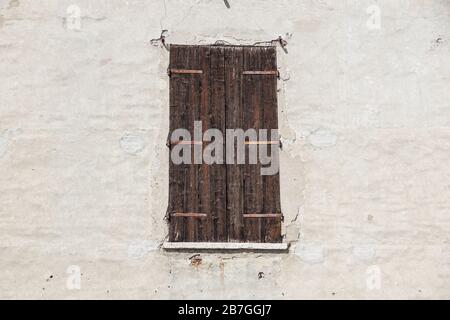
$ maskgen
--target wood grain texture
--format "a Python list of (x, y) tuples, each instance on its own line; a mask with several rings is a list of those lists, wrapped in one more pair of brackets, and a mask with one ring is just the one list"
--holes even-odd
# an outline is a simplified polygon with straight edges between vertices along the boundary
[[(209, 116), (210, 120), (210, 128), (218, 129), (224, 133), (226, 128), (225, 107), (225, 47), (212, 46), (210, 50), (211, 54), (210, 71), (210, 81), (211, 107)], [(226, 164), (211, 164), (209, 169), (211, 173), (210, 178), (210, 187), (212, 200), (211, 205), (211, 211), (213, 222), (214, 237), (212, 240), (218, 242), (228, 241), (227, 226), (226, 197), (227, 182), (226, 179)]]
[[(226, 115), (226, 123), (227, 129), (244, 128), (244, 110), (242, 102), (242, 76), (244, 52), (242, 48), (238, 47), (226, 48), (225, 59)], [(239, 242), (244, 240), (244, 223), (243, 219), (244, 205), (244, 186), (243, 182), (244, 176), (244, 167), (236, 163), (226, 165), (227, 173), (227, 204), (228, 228), (229, 232), (228, 236), (229, 240)], [(237, 148), (235, 144), (234, 150), (235, 160), (236, 162), (236, 152)]]
[[(198, 222), (199, 230), (199, 241), (209, 242), (214, 240), (214, 231), (213, 227), (214, 221), (213, 216), (211, 212), (212, 204), (214, 197), (213, 191), (210, 186), (211, 174), (210, 166), (203, 164), (198, 166), (200, 200), (199, 207), (199, 211), (207, 214), (207, 219), (202, 219)], [(211, 128), (210, 116), (211, 110), (210, 73), (211, 51), (209, 46), (201, 46), (201, 54), (202, 64), (201, 62), (203, 72), (201, 80), (202, 86), (200, 105), (200, 112), (199, 119), (202, 121), (203, 131)], [(205, 145), (203, 144), (202, 153)]]
[[(193, 139), (194, 121), (201, 120), (203, 125), (203, 132), (210, 128), (216, 128), (224, 133), (224, 152), (226, 143), (225, 136), (226, 129), (276, 129), (278, 125), (277, 112), (277, 104), (276, 51), (274, 47), (205, 46), (183, 46), (171, 45), (169, 69), (181, 71), (171, 73), (170, 84), (170, 133), (177, 128), (187, 128), (192, 136), (190, 141), (173, 141), (173, 145), (184, 144), (193, 148), (201, 145), (204, 150), (205, 144)], [(280, 205), (279, 174), (268, 176), (261, 176), (261, 164), (198, 164), (174, 165), (171, 160), (169, 168), (169, 209), (170, 215), (169, 242), (281, 242), (281, 225), (282, 217)], [(279, 141), (273, 141), (269, 138), (267, 142), (246, 143), (247, 150), (263, 145), (271, 150), (278, 147)]]
[[(170, 133), (179, 128), (187, 128), (192, 134), (194, 127), (194, 121), (199, 119), (202, 84), (202, 79), (198, 74), (184, 73), (176, 73), (171, 75), (170, 82)], [(198, 165), (190, 164), (175, 165), (170, 161), (169, 172), (170, 178), (169, 193), (170, 191), (169, 212), (199, 212), (200, 199), (198, 169)], [(201, 237), (199, 231), (199, 221), (193, 217), (172, 215), (170, 217), (170, 224), (169, 237), (170, 241), (199, 241)], [(201, 48), (197, 46), (187, 46), (183, 47), (173, 46), (170, 52), (170, 69), (201, 69), (202, 65), (202, 55), (200, 54)]]
[[(170, 223), (169, 230), (169, 237), (170, 241), (182, 241), (185, 239), (184, 228), (185, 224), (183, 218), (173, 218), (172, 213), (179, 211), (184, 211), (183, 200), (183, 193), (186, 186), (185, 186), (183, 178), (185, 169), (183, 165), (174, 165), (172, 161), (170, 161), (169, 168), (169, 207), (168, 207)], [(186, 88), (185, 83), (182, 78), (175, 77), (171, 77), (170, 82), (170, 104), (169, 108), (170, 118), (170, 123), (169, 134), (183, 125), (185, 110)], [(180, 50), (175, 47), (173, 47), (170, 52), (170, 63), (172, 66), (184, 64), (183, 63)]]
[[(261, 102), (262, 92), (262, 87), (261, 76), (257, 75), (245, 75), (243, 82), (243, 88), (242, 93), (243, 97), (244, 119), (244, 131), (251, 128), (257, 131), (263, 128), (263, 111)], [(255, 213), (263, 212), (263, 180), (260, 171), (261, 166), (259, 162), (256, 164), (246, 164), (244, 167), (244, 213), (250, 212)], [(244, 219), (244, 240), (248, 242), (263, 242), (263, 236), (261, 233), (264, 227), (265, 222), (261, 219)], [(262, 63), (261, 62), (260, 48), (254, 47), (244, 47), (244, 70), (261, 70)], [(249, 146), (246, 146), (246, 151), (249, 152)]]
[[(278, 129), (277, 91), (277, 77), (263, 76), (258, 79), (262, 82), (261, 103), (261, 107), (264, 111), (262, 117), (263, 127), (266, 129)], [(280, 178), (279, 173), (272, 175), (266, 175), (262, 177), (263, 181), (263, 212), (281, 213), (280, 198)], [(261, 234), (261, 242), (282, 242), (281, 231), (282, 216), (277, 218), (273, 219), (263, 219)], [(275, 48), (264, 48), (259, 51), (261, 58), (261, 70), (276, 70), (276, 52)], [(267, 145), (268, 153), (278, 151), (279, 145)], [(271, 140), (270, 135), (266, 139)]]

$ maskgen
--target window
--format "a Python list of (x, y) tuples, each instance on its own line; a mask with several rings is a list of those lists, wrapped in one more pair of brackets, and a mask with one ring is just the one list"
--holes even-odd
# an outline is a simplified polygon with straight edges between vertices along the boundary
[[(279, 141), (276, 130), (278, 125), (277, 112), (277, 81), (276, 48), (272, 46), (198, 46), (170, 45), (170, 128), (168, 144), (171, 155), (169, 174), (169, 200), (168, 213), (170, 242), (223, 242), (282, 243), (281, 229), (282, 217), (280, 202), (280, 183), (277, 165)], [(239, 142), (244, 147), (241, 151)]]

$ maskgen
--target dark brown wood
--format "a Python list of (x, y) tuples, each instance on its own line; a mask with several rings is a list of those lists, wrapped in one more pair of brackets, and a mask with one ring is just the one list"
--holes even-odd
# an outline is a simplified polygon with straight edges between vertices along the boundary
[[(278, 129), (276, 92), (277, 88), (277, 77), (261, 77), (260, 74), (276, 74), (276, 49), (272, 47), (261, 47), (257, 48), (247, 47), (244, 51), (244, 70), (259, 70), (251, 72), (245, 72), (243, 98), (245, 102), (244, 107), (247, 111), (246, 120), (250, 128), (261, 129)], [(282, 242), (281, 228), (282, 214), (273, 215), (269, 213), (281, 212), (279, 189), (279, 174), (271, 176), (261, 176), (261, 164), (245, 166), (245, 218), (257, 217), (263, 219), (245, 219), (245, 227), (246, 241), (255, 242)], [(245, 144), (252, 145), (256, 144), (260, 146), (266, 144), (270, 151), (279, 147), (279, 141), (272, 141), (270, 135), (267, 142), (256, 142), (250, 141)]]
[[(201, 120), (203, 125), (203, 132), (210, 128), (219, 129), (224, 135), (224, 153), (226, 129), (274, 129), (278, 127), (276, 94), (277, 78), (264, 75), (277, 75), (275, 47), (203, 46), (184, 46), (172, 45), (170, 51), (170, 133), (179, 128), (186, 128), (192, 133), (191, 141), (170, 141), (170, 147), (182, 144), (197, 148), (201, 144), (203, 149), (208, 145), (194, 138), (194, 121)], [(279, 185), (279, 174), (268, 176), (261, 176), (261, 164), (202, 164), (174, 165), (170, 160), (169, 173), (169, 212), (170, 224), (169, 241), (197, 242), (201, 241), (212, 242), (242, 241), (253, 242), (281, 242), (281, 215)], [(268, 141), (246, 141), (246, 149), (266, 146), (271, 150), (279, 147), (279, 141), (273, 141), (269, 135)]]
[[(258, 77), (262, 84), (262, 102), (261, 106), (264, 111), (262, 119), (264, 129), (278, 129), (277, 91), (277, 79), (274, 77)], [(279, 173), (272, 175), (266, 175), (262, 177), (263, 181), (263, 212), (281, 212), (280, 199), (280, 178)], [(281, 229), (282, 216), (277, 219), (263, 219), (262, 230), (261, 235), (262, 237), (261, 242), (282, 242)], [(277, 68), (276, 59), (276, 48), (265, 47), (258, 52), (261, 56), (261, 70), (273, 70)], [(278, 151), (279, 145), (273, 145), (267, 146), (270, 152)], [(271, 140), (270, 135), (267, 140)]]
[[(199, 229), (199, 234), (198, 241), (208, 242), (214, 240), (214, 221), (212, 212), (214, 196), (213, 191), (211, 188), (211, 173), (210, 166), (204, 164), (198, 166), (199, 188), (200, 195), (199, 206), (199, 211), (207, 214), (207, 219), (199, 219), (198, 225)], [(211, 128), (211, 120), (210, 116), (211, 112), (211, 78), (210, 74), (211, 54), (211, 50), (209, 46), (201, 46), (201, 65), (204, 72), (201, 78), (201, 85), (202, 89), (201, 94), (199, 119), (202, 121), (203, 131)]]
[[(192, 134), (194, 127), (194, 121), (199, 119), (202, 87), (201, 77), (194, 73), (173, 73), (170, 79), (171, 88), (170, 97), (170, 132), (179, 128), (187, 128)], [(170, 183), (169, 190), (170, 194), (169, 209), (171, 213), (182, 212), (199, 212), (200, 196), (199, 188), (198, 165), (192, 164), (187, 164), (175, 165), (170, 161)], [(173, 46), (170, 51), (170, 69), (181, 70), (198, 70), (202, 69), (200, 49), (198, 46)], [(170, 215), (171, 224), (169, 235), (170, 241), (199, 241), (200, 237), (199, 228), (199, 220), (189, 216), (179, 215)]]
[[(225, 59), (226, 117), (226, 125), (227, 129), (244, 128), (244, 111), (242, 101), (242, 76), (244, 52), (243, 48), (239, 47), (226, 48)], [(236, 163), (236, 145), (234, 148), (234, 164), (227, 164), (227, 201), (228, 233), (229, 241), (236, 242), (240, 242), (244, 241), (244, 223), (243, 219), (244, 207), (244, 166)]]
[[(226, 129), (225, 106), (225, 47), (220, 47), (212, 46), (210, 50), (211, 59), (210, 66), (210, 92), (211, 96), (210, 123), (210, 128), (218, 129), (223, 133)], [(226, 196), (227, 183), (226, 180), (226, 164), (213, 164), (208, 166), (210, 167), (210, 181), (211, 211), (213, 222), (214, 236), (212, 241), (223, 242), (228, 240), (227, 227)]]
[[(170, 161), (169, 168), (169, 206), (168, 210), (170, 214), (169, 239), (171, 241), (185, 241), (185, 219), (172, 217), (172, 213), (178, 211), (184, 211), (183, 200), (183, 196), (185, 185), (183, 177), (184, 177), (185, 168), (184, 165), (174, 165), (172, 161)], [(170, 81), (170, 122), (169, 135), (176, 129), (181, 127), (184, 121), (185, 107), (185, 101), (187, 97), (186, 92), (186, 85), (182, 78), (176, 77), (172, 77)], [(182, 65), (181, 53), (175, 45), (170, 52), (170, 61), (171, 65)]]
[[(257, 130), (262, 129), (263, 111), (261, 107), (262, 87), (261, 77), (257, 75), (247, 75), (243, 80), (243, 90), (242, 90), (244, 114), (244, 131), (251, 128)], [(244, 212), (256, 212), (258, 213), (263, 211), (263, 180), (260, 171), (261, 166), (259, 162), (258, 164), (246, 164), (244, 167)], [(244, 240), (248, 242), (263, 242), (263, 238), (261, 232), (264, 226), (264, 219), (244, 219)], [(261, 61), (260, 48), (254, 47), (244, 47), (244, 70), (261, 70)], [(247, 146), (246, 151), (249, 152), (251, 146)]]
[[(189, 98), (187, 106), (184, 128), (188, 129), (192, 135), (194, 131), (194, 122), (199, 120), (201, 92), (201, 78), (196, 74), (178, 74), (182, 77), (189, 78)], [(198, 185), (198, 165), (195, 165), (192, 159), (192, 164), (187, 166), (186, 183), (185, 199), (186, 203), (184, 212), (200, 212), (199, 207), (199, 199), (200, 195)], [(198, 241), (199, 237), (200, 237), (198, 227), (198, 219), (190, 217), (186, 217), (186, 241), (191, 242)], [(201, 69), (200, 51), (199, 47), (196, 46), (189, 49), (191, 58), (191, 60), (187, 60), (186, 69)], [(193, 157), (193, 151), (191, 155)]]

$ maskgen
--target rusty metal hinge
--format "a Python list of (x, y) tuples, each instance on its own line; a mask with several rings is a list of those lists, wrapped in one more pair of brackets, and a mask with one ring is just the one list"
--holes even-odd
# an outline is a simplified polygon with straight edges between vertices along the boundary
[(170, 76), (173, 74), (203, 74), (203, 70), (187, 69), (174, 69), (168, 68), (168, 76)]
[(200, 218), (206, 218), (207, 216), (207, 214), (205, 213), (199, 213), (185, 212), (187, 213), (179, 212), (175, 212), (170, 215), (173, 217), (183, 217)]
[(196, 141), (184, 140), (180, 140), (178, 141), (168, 141), (168, 147), (171, 147), (173, 145), (179, 145), (177, 144), (186, 145), (202, 145), (203, 143), (203, 141)]
[(243, 71), (243, 74), (246, 75), (278, 75), (278, 70), (267, 70), (263, 71)]
[(243, 217), (246, 218), (279, 218), (283, 219), (284, 218), (282, 213), (264, 213), (260, 214), (254, 213), (250, 213), (248, 214), (243, 214)]
[(245, 141), (245, 145), (273, 145), (280, 144), (280, 141)]

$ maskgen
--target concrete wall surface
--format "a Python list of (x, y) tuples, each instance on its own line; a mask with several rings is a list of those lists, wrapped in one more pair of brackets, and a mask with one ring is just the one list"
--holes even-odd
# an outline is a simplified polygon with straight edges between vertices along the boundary
[[(0, 298), (79, 299), (90, 298), (233, 298), (266, 299), (319, 298), (332, 299), (353, 298), (450, 298), (450, 0), (246, 0), (228, 0), (230, 9), (220, 0), (0, 0)], [(211, 44), (220, 39), (233, 44), (249, 44), (283, 37), (288, 43), (286, 53), (278, 46), (278, 62), (281, 76), (278, 93), (280, 128), (283, 144), (281, 155), (281, 191), (285, 239), (290, 245), (289, 253), (200, 253), (166, 252), (160, 248), (169, 231), (163, 218), (167, 209), (169, 151), (165, 145), (169, 120), (168, 52), (157, 42), (149, 43), (167, 29), (167, 42), (181, 44)]]

